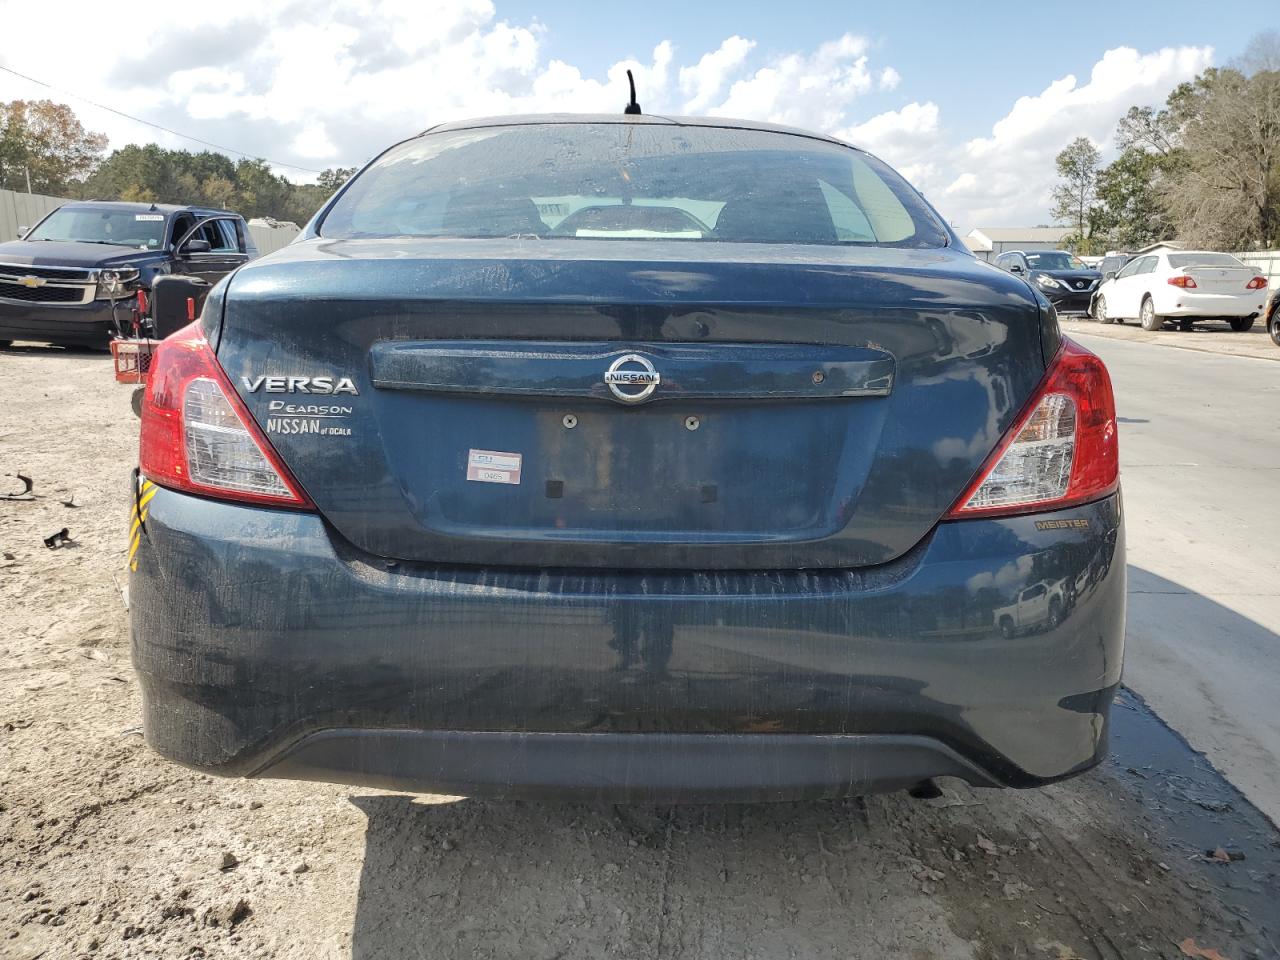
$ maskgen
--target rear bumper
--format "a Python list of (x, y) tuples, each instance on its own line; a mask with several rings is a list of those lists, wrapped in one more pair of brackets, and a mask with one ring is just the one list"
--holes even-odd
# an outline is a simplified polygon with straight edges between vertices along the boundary
[(1088, 313), (1091, 308), (1092, 298), (1096, 292), (1096, 288), (1082, 291), (1047, 290), (1037, 285), (1037, 289), (1044, 293), (1059, 313)]
[[(109, 301), (95, 300), (85, 304), (67, 305), (56, 305), (0, 300), (0, 340), (27, 340), (65, 345), (86, 346), (106, 346), (115, 330)], [(124, 321), (131, 305), (126, 301), (119, 309)]]
[(1265, 306), (1266, 290), (1252, 292), (1250, 296), (1235, 294), (1226, 295), (1198, 293), (1193, 290), (1182, 290), (1174, 287), (1167, 290), (1157, 290), (1153, 295), (1155, 310), (1160, 317), (1192, 317), (1243, 318), (1259, 314)]
[[(893, 563), (865, 571), (679, 573), (530, 571), (386, 564), (352, 550), (313, 515), (223, 504), (161, 490), (151, 499), (131, 584), (133, 654), (144, 698), (144, 729), (153, 748), (176, 761), (217, 774), (325, 780), (412, 790), (503, 796), (569, 796), (619, 800), (796, 799), (895, 789), (931, 776), (953, 775), (983, 786), (1034, 786), (1086, 770), (1103, 757), (1111, 698), (1120, 678), (1124, 611), (1123, 537), (1119, 496), (1052, 515), (942, 524), (917, 548)], [(1006, 639), (994, 618), (1029, 585), (1049, 581), (1062, 602)]]
[(266, 776), (305, 780), (349, 782), (395, 790), (429, 789), (462, 795), (556, 798), (570, 796), (619, 802), (749, 802), (812, 798), (907, 788), (933, 776), (957, 776), (979, 786), (1001, 786), (976, 765), (933, 737), (904, 735), (709, 734), (687, 733), (537, 733), (355, 729), (324, 730), (306, 737), (265, 769)]

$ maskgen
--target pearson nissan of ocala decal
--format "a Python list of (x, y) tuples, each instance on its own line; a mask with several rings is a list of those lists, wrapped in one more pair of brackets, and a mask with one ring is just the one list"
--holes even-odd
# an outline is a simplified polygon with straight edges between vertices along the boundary
[[(266, 433), (284, 435), (307, 434), (348, 437), (352, 434), (351, 427), (343, 423), (353, 412), (353, 406), (336, 402), (326, 403), (273, 399), (267, 401)], [(350, 377), (265, 376), (249, 377), (240, 377), (245, 390), (250, 393), (262, 392), (272, 394), (300, 394), (326, 396), (358, 396), (359, 392)]]

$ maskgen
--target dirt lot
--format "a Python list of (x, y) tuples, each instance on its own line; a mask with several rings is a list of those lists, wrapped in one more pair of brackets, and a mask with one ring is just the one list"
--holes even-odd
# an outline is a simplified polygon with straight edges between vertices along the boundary
[[(34, 478), (36, 500), (0, 503), (0, 603), (6, 628), (0, 647), (0, 957), (595, 958), (903, 957), (912, 960), (955, 958), (1280, 957), (1280, 834), (1138, 702), (1127, 695), (1116, 711), (1116, 757), (1095, 773), (1037, 792), (982, 792), (949, 782), (943, 798), (922, 801), (895, 794), (845, 802), (771, 806), (605, 807), (502, 804), (303, 784), (212, 779), (165, 763), (142, 741), (122, 597), (129, 472), (137, 443), (128, 390), (112, 383), (106, 357), (30, 347), (0, 354), (0, 493), (19, 490), (18, 471)], [(65, 526), (74, 543), (48, 550), (41, 540)]]

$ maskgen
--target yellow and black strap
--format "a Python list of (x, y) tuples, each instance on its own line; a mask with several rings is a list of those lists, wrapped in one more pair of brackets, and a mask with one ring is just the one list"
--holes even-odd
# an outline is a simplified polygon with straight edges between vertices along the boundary
[(148, 517), (148, 504), (158, 490), (155, 484), (139, 475), (136, 495), (131, 514), (130, 540), (128, 552), (128, 563), (130, 571), (137, 571), (137, 560), (136, 555), (140, 545), (142, 532), (142, 527)]

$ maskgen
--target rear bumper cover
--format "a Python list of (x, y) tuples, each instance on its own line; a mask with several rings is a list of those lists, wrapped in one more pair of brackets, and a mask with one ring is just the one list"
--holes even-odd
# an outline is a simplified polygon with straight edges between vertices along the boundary
[(1059, 313), (1090, 313), (1092, 302), (1096, 288), (1081, 291), (1071, 290), (1047, 290), (1037, 284), (1037, 289), (1044, 293)]
[[(699, 573), (532, 571), (387, 564), (352, 550), (315, 515), (218, 503), (160, 489), (150, 501), (131, 585), (133, 653), (142, 688), (147, 740), (166, 757), (213, 773), (325, 780), (415, 790), (501, 796), (567, 795), (615, 800), (790, 799), (892, 790), (930, 776), (957, 775), (979, 785), (1034, 786), (1080, 772), (1103, 757), (1111, 698), (1120, 678), (1124, 611), (1123, 536), (1119, 496), (1055, 514), (942, 524), (909, 555), (864, 571)], [(1053, 611), (1024, 611), (1014, 636), (1002, 637), (994, 616), (1038, 582), (1057, 600)]]
[[(0, 340), (28, 340), (78, 346), (106, 346), (115, 330), (109, 300), (93, 300), (86, 304), (56, 305), (0, 300)], [(127, 319), (131, 306), (127, 300), (118, 307), (122, 321)]]
[(386, 789), (415, 790), (426, 784), (452, 794), (557, 798), (567, 795), (613, 802), (668, 800), (678, 802), (760, 801), (810, 798), (907, 788), (930, 776), (957, 776), (982, 787), (1000, 785), (977, 766), (931, 736), (867, 735), (447, 732), (357, 729), (338, 729), (310, 734), (275, 760), (263, 771), (269, 776), (303, 780), (350, 781)]
[(1259, 314), (1264, 307), (1267, 291), (1253, 291), (1251, 295), (1235, 294), (1212, 294), (1174, 288), (1163, 290), (1158, 289), (1152, 294), (1157, 315), (1168, 317), (1213, 317), (1226, 319), (1247, 317)]

